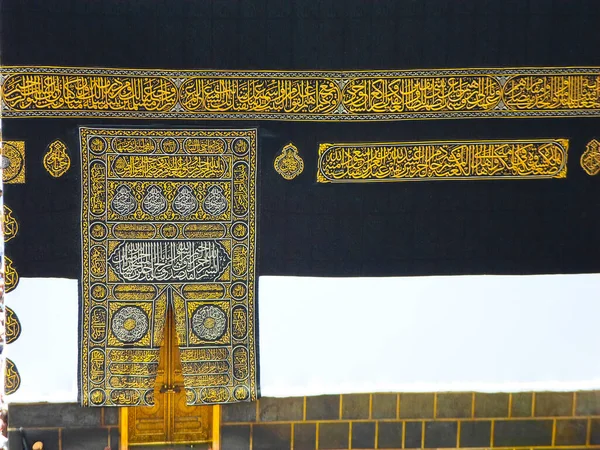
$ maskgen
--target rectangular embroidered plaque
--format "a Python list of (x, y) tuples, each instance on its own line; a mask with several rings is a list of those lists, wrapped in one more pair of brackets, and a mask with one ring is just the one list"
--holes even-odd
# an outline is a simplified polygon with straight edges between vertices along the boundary
[(256, 130), (155, 130), (80, 128), (82, 166), (82, 249), (80, 386), (81, 402), (84, 406), (121, 405), (153, 405), (154, 386), (167, 309), (171, 305), (174, 309), (187, 401), (191, 405), (255, 400), (257, 396), (257, 374), (255, 314), (256, 200)]
[(568, 139), (540, 139), (539, 140), (469, 141), (460, 142), (354, 143), (319, 144), (317, 181), (322, 183), (396, 181), (410, 181), (455, 179), (566, 178)]

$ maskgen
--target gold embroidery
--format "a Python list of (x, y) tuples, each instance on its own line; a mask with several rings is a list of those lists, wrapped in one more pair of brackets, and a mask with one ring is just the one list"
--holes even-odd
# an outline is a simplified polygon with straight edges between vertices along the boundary
[(304, 168), (304, 163), (301, 157), (299, 156), (297, 147), (290, 143), (284, 146), (280, 154), (275, 158), (274, 165), (275, 170), (286, 180), (291, 180), (301, 174)]
[(154, 351), (139, 349), (110, 349), (108, 352), (108, 357), (112, 362), (125, 363), (131, 362), (148, 363), (158, 363), (158, 353)]
[(90, 336), (91, 340), (98, 343), (102, 343), (106, 336), (107, 328), (107, 312), (105, 307), (101, 306), (96, 306), (91, 309), (90, 315)]
[(593, 139), (586, 145), (586, 149), (582, 155), (580, 161), (582, 167), (587, 174), (591, 176), (597, 175), (600, 171), (600, 141)]
[(454, 142), (378, 143), (320, 144), (319, 151), (317, 181), (322, 183), (461, 179), (560, 178), (566, 178), (567, 166), (568, 139), (547, 139), (531, 141), (476, 141)]
[(67, 148), (63, 142), (59, 140), (56, 140), (49, 144), (48, 150), (43, 159), (43, 165), (50, 175), (56, 178), (61, 177), (70, 168), (71, 162), (70, 158), (66, 152)]
[(507, 80), (503, 92), (503, 98), (505, 106), (513, 110), (544, 110), (542, 111), (600, 109), (600, 97), (599, 93), (600, 77), (598, 73), (585, 75), (574, 74), (562, 76), (552, 75), (518, 75)]
[(14, 394), (19, 388), (21, 383), (21, 377), (18, 370), (16, 366), (12, 360), (6, 357), (5, 386), (5, 394), (8, 395)]
[(25, 183), (25, 169), (26, 165), (25, 156), (25, 141), (1, 141), (2, 151), (1, 159), (2, 179), (3, 183), (8, 184), (21, 184)]
[(188, 111), (209, 112), (253, 112), (276, 113), (333, 113), (340, 100), (340, 92), (338, 84), (333, 80), (325, 78), (298, 78), (254, 77), (250, 78), (217, 77), (213, 78), (190, 78), (183, 83), (180, 88), (181, 105)]
[(192, 349), (181, 349), (180, 355), (182, 362), (189, 361), (213, 361), (224, 360), (228, 358), (229, 352), (227, 348), (196, 348)]
[(352, 78), (344, 87), (343, 96), (343, 105), (348, 112), (358, 114), (386, 112), (390, 113), (405, 112), (457, 111), (491, 111), (498, 105), (502, 95), (502, 89), (500, 81), (490, 76), (461, 76), (443, 77), (399, 77), (395, 78), (371, 77)]
[(6, 306), (6, 343), (10, 344), (18, 339), (21, 333), (21, 325), (19, 320), (15, 312), (10, 308)]
[(12, 214), (14, 213), (5, 203), (3, 206), (3, 218), (2, 222), (3, 230), (4, 242), (8, 242), (18, 234), (19, 226), (17, 221)]
[[(255, 272), (255, 213), (256, 130), (138, 130), (81, 128), (83, 265), (82, 292), (83, 306), (81, 356), (80, 360), (82, 403), (86, 406), (147, 405), (153, 403), (152, 394), (168, 305), (173, 305), (188, 402), (194, 403), (239, 401), (242, 387), (247, 394), (242, 400), (257, 399), (254, 320)], [(229, 295), (230, 289), (235, 292), (235, 303)], [(230, 394), (239, 387), (237, 397)]]
[(90, 76), (82, 75), (15, 74), (4, 81), (3, 99), (9, 108), (24, 110), (28, 109), (77, 110), (94, 110), (115, 111), (126, 110), (149, 111), (166, 111), (174, 106), (177, 96), (177, 91), (173, 82), (164, 78), (156, 77)]
[[(187, 71), (43, 67), (3, 67), (4, 80), (2, 88), (3, 111), (4, 117), (122, 117), (173, 118), (307, 120), (391, 120), (424, 118), (495, 117), (598, 116), (600, 112), (600, 69), (596, 67), (513, 68), (491, 69), (443, 69), (363, 72), (357, 71), (313, 72)], [(142, 148), (144, 152), (153, 152), (151, 142), (128, 140), (119, 151), (130, 152)], [(178, 152), (180, 141), (164, 140), (158, 148), (164, 153)], [(223, 145), (217, 141), (206, 141), (201, 153), (219, 152)], [(102, 141), (97, 139), (89, 144), (91, 151), (102, 145)], [(190, 140), (184, 147), (189, 154), (196, 145)]]
[(5, 255), (4, 257), (5, 271), (5, 292), (7, 293), (15, 289), (18, 284), (19, 280), (19, 276), (17, 270), (13, 267), (13, 263), (11, 259)]
[(120, 155), (116, 156), (110, 155), (108, 159), (109, 177), (130, 178), (151, 178), (155, 179), (170, 178), (190, 178), (213, 179), (231, 177), (231, 156), (206, 155), (188, 155), (184, 156), (166, 155), (157, 156), (143, 155)]
[(229, 344), (231, 340), (229, 325), (231, 321), (230, 314), (229, 302), (218, 302), (186, 301), (187, 317), (189, 317), (191, 322), (191, 332), (188, 338), (191, 345), (208, 344), (212, 345), (217, 344)]
[(234, 338), (239, 340), (244, 338), (247, 332), (247, 309), (243, 306), (239, 305), (234, 307), (232, 311), (232, 334)]

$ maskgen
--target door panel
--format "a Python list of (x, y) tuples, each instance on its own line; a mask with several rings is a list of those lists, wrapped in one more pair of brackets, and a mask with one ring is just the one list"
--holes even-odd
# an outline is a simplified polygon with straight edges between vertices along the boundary
[(127, 408), (128, 438), (129, 445), (136, 446), (147, 444), (170, 443), (205, 443), (211, 441), (213, 429), (213, 406), (187, 406), (176, 330), (172, 311), (169, 310), (165, 326), (164, 338), (160, 351), (160, 359), (157, 374), (154, 395), (155, 404), (151, 407), (135, 407)]

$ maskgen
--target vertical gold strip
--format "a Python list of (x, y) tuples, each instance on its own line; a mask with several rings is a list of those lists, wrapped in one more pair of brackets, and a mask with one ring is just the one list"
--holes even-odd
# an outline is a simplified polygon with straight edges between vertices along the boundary
[(457, 433), (456, 444), (456, 448), (459, 448), (460, 444), (461, 426), (461, 420), (457, 421)]
[(353, 424), (350, 420), (349, 424), (348, 439), (348, 448), (351, 449), (352, 449), (352, 424)]
[[(175, 353), (173, 346), (178, 344), (178, 339), (174, 335), (172, 327), (175, 322), (175, 318), (173, 309), (167, 307), (171, 316), (167, 318), (170, 329), (168, 333), (164, 335), (167, 364), (165, 369), (166, 379), (166, 387), (173, 386), (175, 377), (171, 366), (175, 367), (174, 359)], [(175, 421), (174, 412), (175, 410), (174, 397), (173, 393), (167, 391), (165, 396), (166, 402), (167, 414), (165, 414), (166, 429), (166, 440), (169, 441), (173, 440)]]
[(437, 392), (435, 393), (434, 394), (434, 401), (433, 410), (434, 408), (433, 414), (433, 418), (436, 419), (437, 417), (437, 400), (438, 400), (437, 396), (438, 396)]
[[(58, 431), (58, 436), (59, 450), (62, 450), (62, 428), (59, 428)], [(109, 440), (110, 438), (110, 432), (109, 434)]]
[(422, 421), (422, 431), (421, 444), (421, 448), (425, 448), (425, 421)]
[(396, 419), (399, 419), (400, 417), (400, 395), (398, 392), (396, 402)]
[(402, 424), (402, 448), (405, 448), (405, 444), (406, 426), (406, 421), (403, 421)]
[(214, 405), (212, 413), (213, 416), (212, 421), (212, 450), (221, 450), (220, 434), (221, 430), (221, 419), (222, 409), (220, 405)]
[(303, 399), (303, 419), (301, 420), (305, 421), (306, 420), (306, 416), (307, 404), (306, 396), (304, 396)]
[(587, 426), (586, 441), (586, 445), (589, 446), (591, 442), (591, 427), (592, 425), (591, 420), (593, 419), (589, 418), (587, 420)]
[(577, 397), (576, 392), (573, 392), (572, 403), (572, 416), (574, 417), (576, 414), (576, 409)]
[(491, 428), (490, 445), (492, 447), (494, 447), (494, 439), (495, 425), (495, 421), (496, 420), (492, 419), (491, 424)]
[(260, 415), (259, 417), (260, 412), (259, 405), (260, 400), (257, 399), (256, 402), (255, 409), (256, 407), (255, 412), (256, 422), (259, 422), (260, 420)]
[(249, 450), (253, 450), (253, 424), (250, 424), (250, 433), (249, 446)]
[(292, 450), (294, 450), (294, 441), (295, 425), (293, 421), (291, 424), (291, 431), (290, 448)]
[(512, 416), (512, 410), (513, 394), (511, 393), (509, 393), (508, 414), (508, 418), (511, 418)]
[(534, 392), (532, 392), (532, 405), (531, 416), (534, 417), (535, 417), (535, 411), (536, 397), (536, 393)]
[(375, 449), (376, 449), (380, 448), (378, 447), (379, 431), (379, 421), (376, 421), (375, 426)]
[(472, 394), (471, 417), (472, 418), (476, 417), (475, 416), (475, 411), (476, 395), (474, 391)]
[(372, 415), (373, 399), (373, 394), (369, 394), (369, 413), (368, 418), (371, 419), (372, 419)]
[(319, 450), (319, 424), (317, 421), (316, 426), (316, 435), (315, 450)]
[(343, 409), (343, 395), (340, 395), (339, 402), (339, 414), (338, 419), (340, 420), (342, 419)]
[(128, 408), (122, 407), (120, 410), (120, 426), (119, 424), (120, 432), (120, 441), (119, 450), (128, 450)]
[(557, 421), (556, 419), (553, 419), (552, 432), (552, 446), (555, 446), (556, 435)]

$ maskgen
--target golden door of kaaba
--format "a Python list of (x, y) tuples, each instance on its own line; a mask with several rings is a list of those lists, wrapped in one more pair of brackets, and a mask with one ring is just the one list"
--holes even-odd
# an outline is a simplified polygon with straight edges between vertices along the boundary
[(158, 366), (154, 396), (154, 406), (135, 407), (123, 408), (121, 430), (121, 450), (149, 445), (203, 444), (212, 444), (211, 448), (216, 449), (219, 420), (220, 406), (187, 406), (186, 401), (186, 396), (175, 323), (172, 310), (168, 311), (165, 327), (164, 339), (160, 351), (160, 361)]

